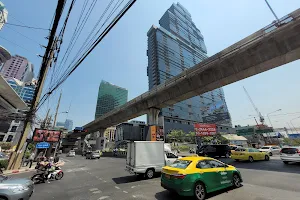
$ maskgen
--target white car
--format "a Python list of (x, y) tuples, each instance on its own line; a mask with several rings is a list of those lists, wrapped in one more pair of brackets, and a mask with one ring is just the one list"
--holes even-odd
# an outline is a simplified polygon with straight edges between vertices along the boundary
[(280, 156), (281, 160), (286, 164), (288, 164), (290, 162), (299, 162), (300, 164), (300, 147), (285, 147), (281, 149)]
[(67, 157), (75, 157), (75, 151), (74, 150), (70, 150), (67, 155)]
[(266, 152), (271, 156), (277, 154), (279, 154), (281, 149), (280, 148), (279, 146), (264, 146), (260, 148), (259, 151), (262, 152)]

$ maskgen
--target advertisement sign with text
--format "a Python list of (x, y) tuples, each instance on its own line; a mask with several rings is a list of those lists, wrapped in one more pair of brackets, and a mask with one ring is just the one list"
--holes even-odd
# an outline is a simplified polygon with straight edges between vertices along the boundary
[(230, 119), (230, 116), (228, 112), (224, 112), (226, 113), (219, 113), (214, 115), (210, 115), (208, 116), (202, 117), (203, 122), (206, 123), (218, 122), (224, 120)]
[(150, 129), (150, 138), (151, 136), (150, 141), (156, 141), (156, 126), (151, 126)]
[(156, 131), (156, 141), (164, 141), (164, 131), (162, 126), (157, 126)]
[(194, 126), (195, 132), (197, 137), (198, 136), (212, 136), (216, 134), (216, 124), (207, 124), (199, 123), (195, 123)]
[(38, 129), (35, 129), (34, 133), (33, 134), (33, 142), (58, 142), (60, 139), (61, 135), (61, 131), (55, 130)]

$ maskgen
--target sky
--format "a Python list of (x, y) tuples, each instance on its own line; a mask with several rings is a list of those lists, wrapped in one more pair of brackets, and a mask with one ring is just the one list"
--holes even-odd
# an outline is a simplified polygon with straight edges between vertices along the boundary
[[(148, 90), (148, 78), (146, 73), (147, 63), (147, 32), (152, 25), (160, 26), (158, 21), (170, 6), (178, 1), (164, 0), (138, 0), (104, 39), (67, 80), (59, 90), (54, 93), (38, 112), (40, 118), (44, 117), (48, 109), (54, 114), (60, 91), (63, 92), (59, 112), (69, 111), (68, 115), (61, 112), (58, 116), (58, 121), (63, 121), (67, 118), (74, 120), (74, 126), (82, 126), (94, 119), (99, 83), (103, 80), (128, 89), (129, 93), (128, 100), (132, 99)], [(277, 110), (282, 110), (269, 115), (273, 127), (288, 127), (291, 120), (294, 126), (300, 126), (300, 114), (299, 88), (300, 60), (288, 64), (240, 81), (224, 87), (225, 97), (232, 119), (233, 125), (255, 125), (254, 116), (258, 117), (243, 89), (245, 87), (259, 110), (266, 118), (268, 125), (267, 114)], [(205, 0), (181, 0), (180, 3), (191, 13), (193, 21), (203, 34), (209, 57), (271, 23), (275, 19), (264, 0)], [(4, 46), (12, 55), (17, 54), (25, 57), (34, 64), (37, 76), (42, 59), (36, 55), (43, 55), (44, 50), (39, 44), (46, 45), (48, 32), (5, 25), (0, 32), (0, 45)], [(32, 1), (2, 0), (8, 11), (8, 22), (12, 23), (45, 28), (49, 28), (56, 6), (56, 1)], [(82, 33), (79, 37), (70, 56), (70, 61), (78, 50), (100, 16), (105, 6), (111, 1), (107, 0), (98, 0), (96, 5)], [(71, 14), (64, 38), (60, 56), (65, 52), (75, 28), (83, 5), (83, 1), (77, 1)], [(268, 0), (279, 18), (299, 8), (300, 0), (288, 0), (288, 2), (280, 0)], [(147, 117), (143, 116), (138, 118), (145, 121)], [(53, 68), (48, 72), (51, 76)]]

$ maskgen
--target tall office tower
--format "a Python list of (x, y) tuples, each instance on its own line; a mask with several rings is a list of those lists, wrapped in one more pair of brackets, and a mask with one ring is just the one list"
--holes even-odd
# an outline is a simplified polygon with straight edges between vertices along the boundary
[(112, 110), (126, 103), (128, 99), (128, 90), (112, 84), (108, 82), (104, 81), (101, 81), (99, 88), (95, 115), (95, 119)]
[(8, 12), (3, 3), (0, 1), (0, 31), (4, 25), (7, 21)]
[[(165, 13), (159, 21), (160, 27), (152, 26), (148, 32), (148, 48), (147, 52), (148, 60), (148, 65), (147, 72), (149, 83), (149, 90), (156, 86), (177, 75), (189, 68), (194, 66), (207, 58), (207, 50), (205, 45), (203, 36), (192, 20), (191, 15), (183, 6), (178, 3), (172, 5)], [(197, 122), (214, 123), (231, 126), (231, 122), (224, 96), (223, 88), (219, 88), (201, 95), (191, 98), (162, 109), (160, 115), (160, 119), (163, 118), (164, 130), (167, 134), (170, 130), (177, 129), (181, 129), (187, 132), (193, 130), (192, 125)]]
[(66, 119), (64, 124), (64, 128), (70, 131), (73, 130), (73, 120), (67, 119)]
[(0, 73), (2, 74), (4, 78), (14, 78), (19, 80), (23, 82), (31, 82), (33, 77), (34, 77), (34, 69), (32, 64), (24, 57), (17, 55), (16, 56), (12, 56), (10, 60), (7, 60), (1, 69)]

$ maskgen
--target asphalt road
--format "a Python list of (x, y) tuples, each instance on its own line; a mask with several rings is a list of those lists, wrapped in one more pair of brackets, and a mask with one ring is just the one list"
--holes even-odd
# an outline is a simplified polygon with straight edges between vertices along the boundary
[[(62, 180), (43, 184), (36, 185), (32, 200), (122, 200), (153, 200), (168, 200), (185, 199), (172, 194), (160, 187), (160, 181), (159, 177), (149, 180), (140, 180), (124, 171), (125, 163), (125, 159), (117, 158), (102, 158), (95, 160), (87, 160), (80, 156), (73, 158), (65, 158), (66, 163), (63, 168), (65, 175)], [(270, 161), (264, 161), (251, 163), (242, 162), (237, 163), (230, 160), (222, 160), (228, 163), (234, 165), (241, 171), (244, 182), (243, 187), (236, 189), (229, 189), (208, 195), (210, 200), (282, 200), (286, 199), (293, 200), (300, 200), (300, 164), (284, 165), (278, 157), (272, 157)], [(30, 177), (31, 173), (25, 173), (12, 176), (12, 178)]]

